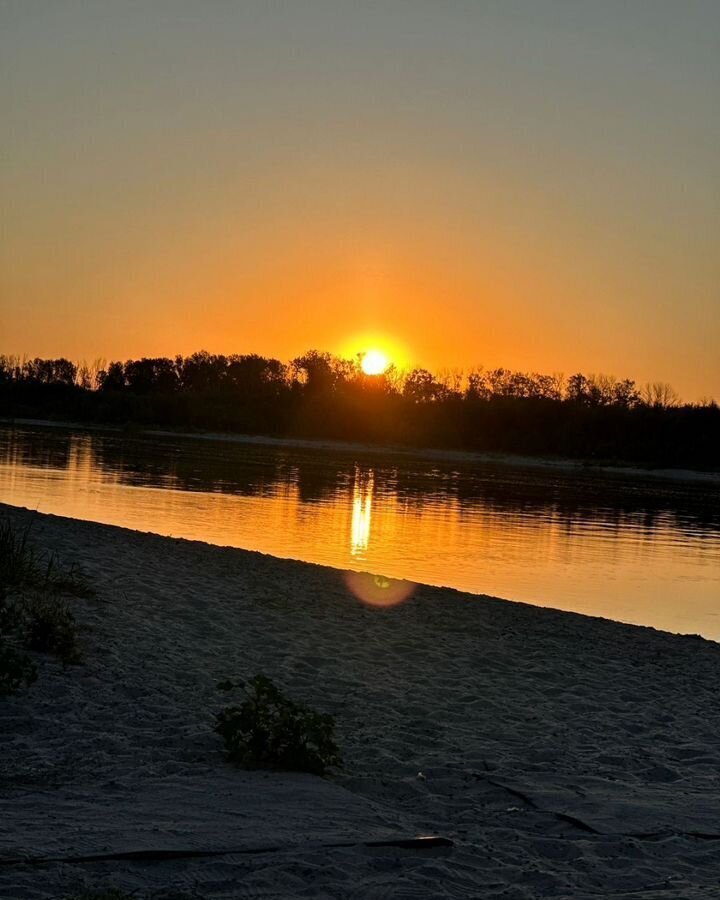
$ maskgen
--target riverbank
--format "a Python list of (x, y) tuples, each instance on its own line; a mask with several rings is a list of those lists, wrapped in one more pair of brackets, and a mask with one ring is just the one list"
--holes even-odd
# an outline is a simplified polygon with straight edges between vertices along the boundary
[[(273, 897), (385, 898), (398, 897), (711, 898), (720, 877), (718, 808), (720, 644), (423, 585), (394, 608), (360, 603), (338, 570), (0, 506), (0, 513), (22, 526), (32, 521), (33, 542), (81, 565), (98, 590), (97, 599), (72, 601), (82, 632), (85, 664), (64, 670), (40, 657), (40, 679), (26, 694), (0, 701), (0, 896), (49, 900), (83, 887), (115, 886), (145, 897), (170, 888), (182, 898)], [(227, 700), (214, 689), (219, 679), (265, 672), (296, 699), (334, 715), (346, 767), (327, 782), (307, 776), (238, 772), (226, 766), (212, 716)], [(159, 849), (170, 851), (189, 847), (224, 852), (220, 857), (156, 861), (57, 862), (39, 867), (6, 865), (11, 856), (63, 856)], [(437, 833), (453, 841), (451, 850), (366, 848), (364, 838)], [(279, 847), (275, 853), (241, 853), (261, 845)]]
[(529, 469), (556, 470), (562, 472), (595, 472), (609, 475), (628, 476), (675, 481), (720, 484), (720, 471), (709, 471), (675, 468), (650, 468), (624, 463), (610, 463), (558, 457), (538, 457), (504, 453), (488, 453), (432, 448), (421, 448), (392, 445), (380, 445), (341, 441), (292, 438), (278, 438), (266, 435), (254, 435), (214, 432), (194, 432), (138, 428), (126, 429), (110, 425), (42, 419), (0, 417), (0, 426), (43, 427), (85, 431), (120, 433), (136, 436), (185, 439), (293, 449), (304, 449), (364, 456), (391, 456), (462, 464), (495, 465)]

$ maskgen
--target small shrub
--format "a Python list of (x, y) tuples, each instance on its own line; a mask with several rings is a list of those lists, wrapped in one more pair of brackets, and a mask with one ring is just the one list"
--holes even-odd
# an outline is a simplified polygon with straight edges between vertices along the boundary
[(31, 650), (52, 654), (60, 658), (65, 665), (79, 663), (81, 658), (77, 637), (77, 627), (75, 619), (67, 604), (58, 597), (44, 594), (23, 598), (18, 604), (20, 621), (18, 630), (26, 647)]
[(28, 686), (37, 679), (37, 669), (28, 655), (19, 651), (5, 638), (0, 635), (0, 696), (8, 696), (17, 692), (24, 686)]
[(93, 597), (95, 592), (87, 578), (77, 566), (63, 567), (56, 553), (39, 555), (29, 540), (30, 526), (17, 530), (10, 521), (2, 521), (0, 525), (0, 587), (11, 588), (30, 586), (81, 597)]
[(249, 683), (225, 681), (217, 685), (220, 690), (227, 691), (239, 688), (244, 691), (247, 699), (239, 706), (227, 707), (217, 714), (214, 730), (222, 736), (228, 760), (241, 766), (278, 768), (321, 775), (329, 768), (342, 765), (340, 753), (334, 739), (334, 717), (293, 703), (266, 675), (256, 675)]

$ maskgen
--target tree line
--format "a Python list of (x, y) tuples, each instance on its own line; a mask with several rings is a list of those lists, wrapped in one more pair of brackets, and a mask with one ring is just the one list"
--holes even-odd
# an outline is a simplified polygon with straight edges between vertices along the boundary
[(190, 355), (78, 364), (66, 359), (22, 359), (0, 355), (0, 415), (7, 417), (39, 417), (142, 427), (220, 431), (540, 455), (567, 456), (596, 461), (624, 461), (653, 465), (718, 467), (720, 439), (720, 410), (714, 401), (685, 404), (669, 384), (658, 382), (638, 386), (633, 380), (598, 374), (545, 374), (498, 368), (432, 372), (422, 367), (403, 372), (392, 366), (383, 375), (365, 375), (359, 357), (349, 360), (312, 349), (287, 363), (255, 354), (223, 355), (201, 351)]

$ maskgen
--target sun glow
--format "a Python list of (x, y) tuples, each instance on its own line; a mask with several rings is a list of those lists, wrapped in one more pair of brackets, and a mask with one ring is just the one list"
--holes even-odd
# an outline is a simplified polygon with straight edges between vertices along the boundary
[(362, 354), (361, 366), (364, 373), (368, 375), (379, 375), (384, 373), (390, 365), (390, 361), (387, 355), (382, 351), (375, 349), (371, 349)]
[(397, 340), (378, 330), (359, 332), (342, 344), (338, 345), (336, 351), (339, 357), (356, 363), (364, 374), (372, 377), (376, 377), (394, 370), (402, 372), (409, 366), (411, 357), (408, 348)]

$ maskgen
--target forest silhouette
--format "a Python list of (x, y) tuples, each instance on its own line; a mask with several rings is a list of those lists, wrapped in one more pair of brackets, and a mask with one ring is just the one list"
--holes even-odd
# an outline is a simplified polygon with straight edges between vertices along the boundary
[(669, 384), (657, 382), (640, 387), (632, 380), (603, 375), (549, 375), (498, 368), (433, 373), (420, 367), (404, 373), (391, 366), (383, 375), (365, 375), (359, 357), (350, 361), (313, 349), (287, 363), (257, 355), (219, 355), (201, 351), (188, 356), (147, 358), (79, 365), (66, 359), (23, 359), (0, 355), (0, 415), (6, 418), (44, 418), (129, 427), (208, 431), (363, 442), (376, 444), (576, 458), (597, 463), (627, 462), (644, 465), (717, 469), (720, 456), (720, 409), (714, 400), (698, 404), (682, 403)]

